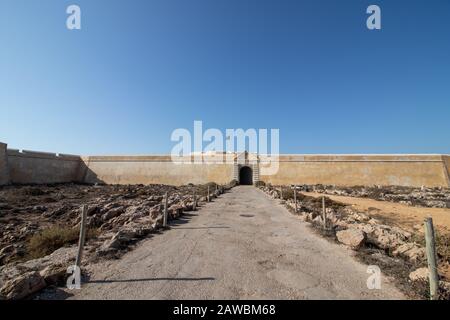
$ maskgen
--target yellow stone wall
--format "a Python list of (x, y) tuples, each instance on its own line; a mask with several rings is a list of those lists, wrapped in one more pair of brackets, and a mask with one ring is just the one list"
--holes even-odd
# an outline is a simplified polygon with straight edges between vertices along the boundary
[(347, 185), (383, 185), (424, 186), (449, 186), (446, 174), (446, 167), (441, 155), (354, 155), (344, 156), (335, 155), (325, 156), (315, 155), (307, 156), (293, 155), (291, 156), (280, 156), (279, 170), (276, 175), (267, 176), (261, 175), (261, 180), (274, 184), (324, 184)]

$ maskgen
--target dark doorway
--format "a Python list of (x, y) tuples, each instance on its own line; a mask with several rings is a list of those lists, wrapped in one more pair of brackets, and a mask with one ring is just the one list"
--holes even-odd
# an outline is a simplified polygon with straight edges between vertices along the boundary
[(252, 173), (252, 169), (250, 167), (246, 166), (245, 166), (241, 168), (239, 174), (239, 183), (242, 185), (253, 185)]

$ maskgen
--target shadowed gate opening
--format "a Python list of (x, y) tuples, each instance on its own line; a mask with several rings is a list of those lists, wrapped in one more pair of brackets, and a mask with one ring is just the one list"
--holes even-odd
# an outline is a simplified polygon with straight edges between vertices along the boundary
[(253, 173), (251, 168), (247, 166), (245, 166), (241, 168), (239, 172), (239, 183), (242, 185), (253, 185)]

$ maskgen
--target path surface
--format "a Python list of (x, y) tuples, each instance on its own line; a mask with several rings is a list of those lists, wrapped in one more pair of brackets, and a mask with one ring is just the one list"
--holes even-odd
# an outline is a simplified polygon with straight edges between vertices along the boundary
[(382, 290), (367, 290), (367, 267), (353, 259), (349, 250), (315, 235), (306, 224), (288, 212), (285, 208), (256, 188), (240, 186), (205, 205), (200, 210), (173, 223), (171, 229), (143, 241), (134, 249), (120, 259), (90, 266), (92, 277), (71, 299), (334, 299), (404, 299), (403, 295), (383, 277)]

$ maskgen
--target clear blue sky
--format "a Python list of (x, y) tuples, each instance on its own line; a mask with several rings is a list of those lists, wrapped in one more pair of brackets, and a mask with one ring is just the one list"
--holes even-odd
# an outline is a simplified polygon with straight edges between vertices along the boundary
[[(170, 152), (174, 144), (169, 138), (175, 128), (192, 128), (194, 120), (203, 120), (205, 128), (279, 128), (281, 153), (450, 153), (450, 0), (373, 1), (357, 0), (291, 0), (73, 0), (0, 0), (0, 140), (16, 148), (82, 154), (146, 154)], [(66, 6), (77, 3), (82, 9), (82, 31), (66, 30)], [(366, 7), (376, 3), (382, 8), (382, 31), (369, 31), (366, 27)]]

